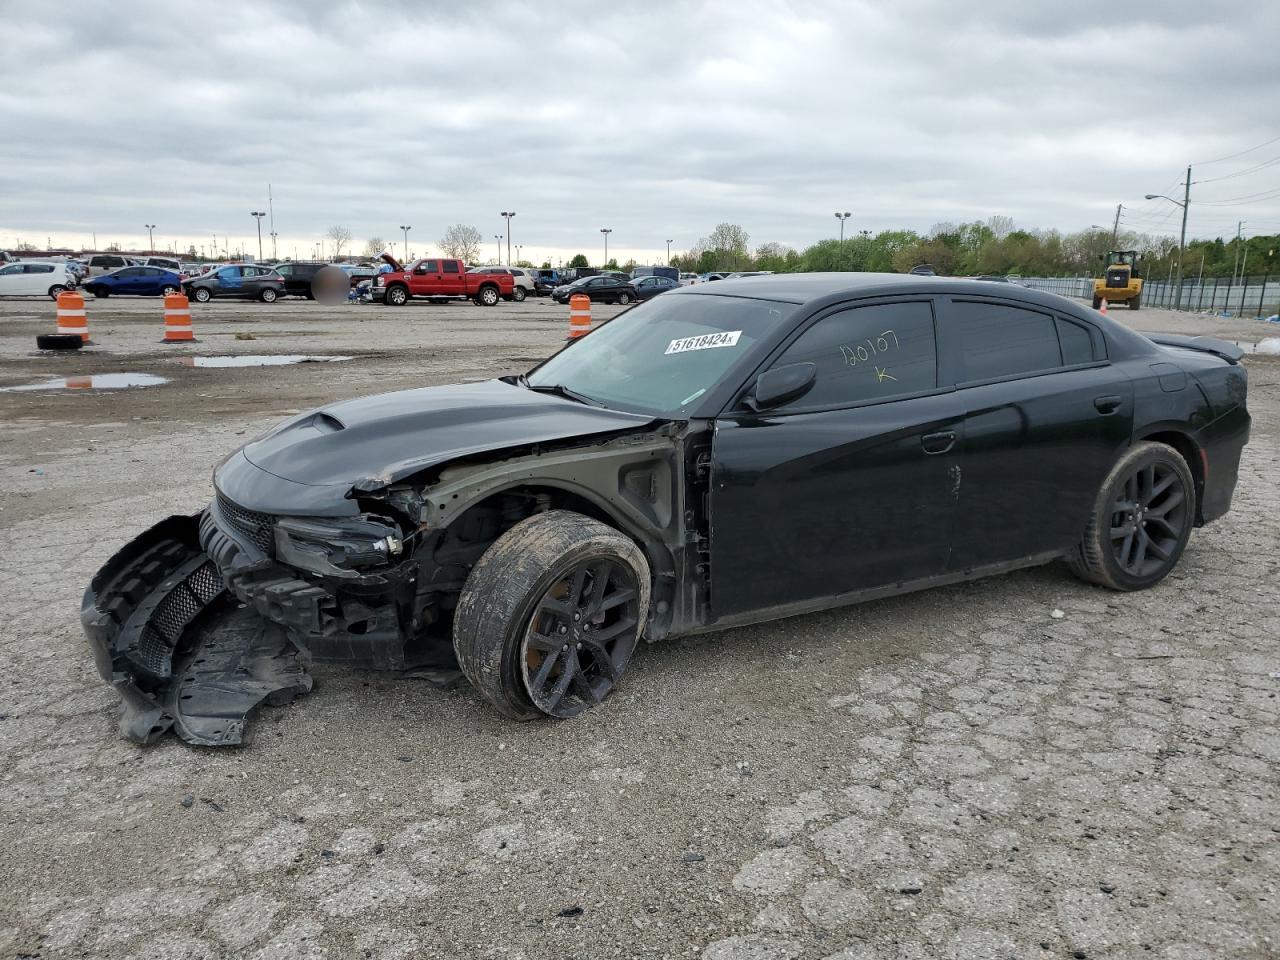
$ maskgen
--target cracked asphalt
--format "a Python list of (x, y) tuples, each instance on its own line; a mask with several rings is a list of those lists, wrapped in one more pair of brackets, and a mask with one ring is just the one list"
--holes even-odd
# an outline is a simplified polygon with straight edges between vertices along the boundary
[[(342, 396), (511, 372), (556, 349), (567, 328), (567, 310), (544, 303), (480, 308), (214, 304), (195, 312), (197, 346), (160, 347), (157, 302), (89, 301), (95, 349), (79, 357), (36, 356), (33, 336), (52, 327), (51, 303), (0, 303), (0, 388), (83, 372), (148, 372), (171, 382), (131, 391), (0, 392), (0, 957), (130, 958), (524, 958), (703, 957), (712, 960), (1095, 958), (1185, 960), (1280, 957), (1280, 359), (1249, 357), (1252, 432), (1231, 514), (1194, 534), (1177, 573), (1152, 591), (1121, 596), (1075, 581), (1061, 565), (643, 649), (606, 705), (570, 722), (515, 724), (500, 719), (470, 691), (321, 667), (311, 696), (259, 715), (245, 749), (195, 750), (171, 739), (142, 749), (118, 737), (114, 694), (97, 677), (78, 623), (79, 596), (96, 568), (124, 542), (164, 515), (203, 507), (214, 462), (288, 412)], [(190, 369), (174, 355), (284, 352), (352, 355), (352, 361), (261, 369)], [(1249, 343), (1276, 333), (1264, 324), (1143, 311), (1134, 318), (1146, 329), (1220, 333)]]

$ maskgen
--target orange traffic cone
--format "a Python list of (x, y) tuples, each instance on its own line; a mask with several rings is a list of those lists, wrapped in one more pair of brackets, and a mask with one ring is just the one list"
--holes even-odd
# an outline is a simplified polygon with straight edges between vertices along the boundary
[(79, 335), (84, 343), (89, 342), (84, 296), (74, 291), (64, 291), (58, 294), (56, 303), (57, 331), (58, 335)]
[(1103, 315), (1108, 313), (1108, 300), (1104, 297), (1101, 301), (1100, 311)]
[(570, 297), (570, 326), (568, 339), (573, 340), (585, 335), (591, 331), (592, 324), (591, 317), (591, 301), (589, 296), (585, 294), (575, 294)]
[(194, 338), (188, 297), (183, 294), (171, 294), (164, 297), (164, 311), (165, 327), (162, 343), (194, 342)]

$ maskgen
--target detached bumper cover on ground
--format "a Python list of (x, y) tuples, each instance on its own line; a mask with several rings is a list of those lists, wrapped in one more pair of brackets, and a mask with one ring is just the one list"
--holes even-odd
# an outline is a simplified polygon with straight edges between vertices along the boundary
[(139, 743), (149, 743), (171, 729), (188, 743), (210, 746), (242, 743), (249, 714), (263, 702), (279, 706), (312, 689), (303, 657), (281, 628), (268, 622), (230, 597), (215, 566), (198, 544), (197, 517), (172, 516), (149, 529), (118, 552), (97, 572), (83, 598), (81, 617), (100, 674), (121, 695), (121, 733)]

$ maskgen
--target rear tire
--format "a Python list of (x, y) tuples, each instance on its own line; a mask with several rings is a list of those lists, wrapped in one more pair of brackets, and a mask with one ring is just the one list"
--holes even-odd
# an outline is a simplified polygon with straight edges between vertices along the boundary
[(1128, 306), (1130, 310), (1139, 310), (1141, 307), (1141, 294), (1129, 299)]
[(554, 509), (525, 519), (503, 534), (481, 557), (463, 586), (454, 617), (454, 648), (461, 669), (473, 686), (502, 714), (518, 721), (545, 716), (570, 717), (600, 702), (611, 691), (630, 660), (646, 623), (650, 596), (650, 570), (644, 554), (631, 539), (603, 523), (574, 512)]
[(632, 297), (626, 292), (619, 294), (616, 302), (620, 305), (626, 305), (630, 304)]
[(1102, 300), (1100, 297), (1095, 295), (1092, 299), (1092, 308), (1096, 310), (1100, 309)]
[(162, 288), (161, 296), (168, 296), (180, 293), (180, 289), (170, 285), (166, 285), (166, 286)]
[(277, 291), (271, 288), (266, 288), (261, 291), (259, 295), (260, 300), (265, 303), (274, 303), (278, 299), (278, 295)]
[(484, 286), (478, 292), (476, 302), (483, 306), (493, 306), (497, 304), (501, 298), (497, 287), (493, 286)]
[(524, 288), (520, 287), (516, 287), (513, 291), (512, 299), (518, 303), (523, 302), (526, 298), (527, 294)]
[(1135, 591), (1155, 585), (1174, 569), (1190, 537), (1196, 513), (1195, 488), (1189, 465), (1175, 449), (1163, 443), (1140, 442), (1124, 454), (1103, 482), (1087, 526), (1078, 546), (1065, 556), (1072, 571), (1082, 579), (1118, 591)]
[(46, 334), (36, 336), (36, 344), (38, 349), (47, 350), (80, 350), (83, 346), (83, 338), (77, 334)]

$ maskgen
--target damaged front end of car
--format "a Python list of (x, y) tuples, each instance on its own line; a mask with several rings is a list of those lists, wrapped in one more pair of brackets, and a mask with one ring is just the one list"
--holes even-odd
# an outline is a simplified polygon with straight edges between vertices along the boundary
[(326, 662), (423, 679), (447, 688), (462, 678), (451, 641), (453, 608), (472, 568), (500, 534), (535, 513), (569, 505), (607, 520), (642, 542), (653, 561), (657, 618), (650, 626), (650, 640), (667, 633), (672, 618), (682, 619), (677, 589), (687, 553), (696, 554), (698, 540), (684, 535), (689, 510), (682, 501), (683, 428), (665, 423), (648, 429), (502, 450), (457, 461), (445, 460), (340, 484), (306, 485), (276, 476), (254, 465), (241, 450), (226, 459), (214, 473), (215, 498), (199, 516), (169, 518), (121, 550), (96, 576), (85, 595), (82, 617), (100, 671), (122, 696), (122, 734), (138, 742), (150, 742), (169, 730), (194, 745), (229, 745), (242, 742), (250, 715), (260, 704), (284, 704), (312, 688), (308, 665)]

